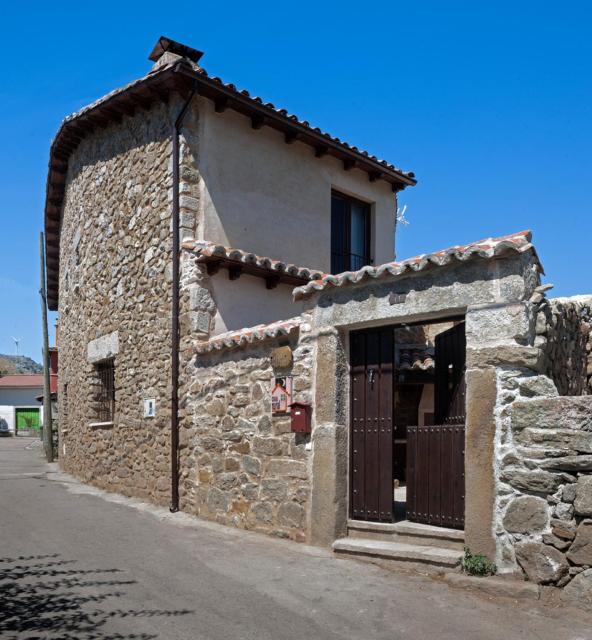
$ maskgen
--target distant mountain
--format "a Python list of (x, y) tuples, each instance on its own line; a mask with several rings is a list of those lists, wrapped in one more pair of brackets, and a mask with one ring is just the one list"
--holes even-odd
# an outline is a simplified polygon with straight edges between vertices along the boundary
[(42, 373), (43, 369), (42, 365), (30, 358), (25, 356), (16, 356), (0, 354), (0, 375), (29, 374), (35, 374)]

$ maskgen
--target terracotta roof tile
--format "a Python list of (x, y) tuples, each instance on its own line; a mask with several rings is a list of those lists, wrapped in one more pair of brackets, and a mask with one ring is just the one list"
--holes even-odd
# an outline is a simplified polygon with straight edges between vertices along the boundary
[(64, 118), (60, 127), (58, 134), (66, 123), (73, 121), (86, 113), (107, 102), (112, 98), (126, 92), (136, 86), (141, 84), (147, 80), (163, 74), (174, 67), (191, 67), (192, 72), (236, 94), (270, 110), (276, 114), (294, 122), (323, 136), (329, 141), (342, 146), (346, 149), (360, 154), (380, 164), (386, 169), (392, 170), (410, 179), (413, 184), (415, 180), (415, 175), (413, 171), (405, 171), (386, 161), (375, 156), (328, 133), (323, 131), (318, 127), (312, 127), (308, 121), (299, 119), (295, 114), (291, 114), (284, 108), (280, 108), (270, 102), (265, 102), (259, 97), (253, 96), (246, 90), (237, 88), (235, 84), (225, 82), (219, 77), (209, 75), (205, 69), (187, 60), (181, 59), (162, 66), (122, 86), (111, 91), (95, 101)]
[(44, 383), (42, 374), (22, 374), (20, 375), (7, 375), (0, 378), (0, 387), (42, 387)]
[(544, 273), (534, 247), (531, 241), (532, 235), (530, 231), (522, 231), (517, 233), (501, 237), (485, 239), (465, 245), (461, 245), (438, 251), (413, 257), (400, 262), (395, 261), (378, 266), (366, 266), (356, 272), (346, 272), (334, 275), (325, 275), (321, 278), (294, 289), (293, 295), (295, 300), (303, 299), (328, 287), (340, 287), (359, 283), (368, 278), (377, 279), (388, 276), (399, 276), (404, 275), (411, 271), (420, 271), (432, 265), (440, 267), (445, 266), (455, 261), (463, 262), (476, 257), (490, 259), (510, 251), (521, 253), (532, 251), (536, 258), (542, 274)]
[(432, 370), (435, 368), (434, 349), (430, 347), (401, 347), (399, 350), (399, 361), (397, 369), (400, 370), (419, 370), (423, 371)]
[(386, 161), (368, 153), (368, 151), (363, 150), (323, 131), (318, 127), (314, 127), (306, 120), (301, 120), (296, 114), (291, 114), (284, 108), (280, 108), (270, 102), (264, 102), (259, 96), (251, 96), (247, 90), (243, 89), (238, 89), (233, 83), (225, 83), (220, 77), (214, 76), (210, 76), (205, 69), (196, 65), (192, 65), (195, 72), (217, 84), (231, 91), (267, 108), (274, 113), (292, 121), (323, 136), (328, 140), (345, 148), (360, 154), (380, 164), (385, 168), (395, 171), (411, 179), (415, 179), (415, 175), (413, 171), (405, 171)]
[(242, 250), (224, 246), (219, 244), (203, 241), (189, 241), (183, 243), (183, 248), (194, 252), (198, 257), (202, 256), (205, 258), (217, 257), (246, 265), (254, 266), (269, 271), (274, 274), (279, 275), (285, 274), (298, 278), (310, 280), (319, 279), (326, 275), (320, 271), (304, 267), (297, 266), (283, 261), (257, 255), (253, 253)]
[(201, 354), (235, 348), (256, 342), (276, 338), (283, 335), (288, 335), (299, 329), (304, 322), (301, 317), (295, 317), (287, 320), (274, 322), (266, 325), (262, 324), (252, 327), (220, 334), (205, 342), (199, 343), (196, 348), (197, 353)]

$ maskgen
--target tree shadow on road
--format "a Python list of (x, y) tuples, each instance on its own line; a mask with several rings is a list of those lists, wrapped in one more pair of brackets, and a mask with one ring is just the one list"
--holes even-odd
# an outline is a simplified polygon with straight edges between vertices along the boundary
[(62, 559), (59, 554), (21, 556), (12, 558), (0, 558), (0, 637), (13, 640), (150, 640), (159, 637), (157, 633), (122, 633), (110, 630), (118, 626), (117, 620), (181, 616), (194, 613), (190, 610), (124, 609), (113, 607), (115, 600), (125, 596), (127, 588), (137, 584), (136, 580), (124, 579), (122, 570), (114, 568), (91, 568), (79, 567), (77, 561)]

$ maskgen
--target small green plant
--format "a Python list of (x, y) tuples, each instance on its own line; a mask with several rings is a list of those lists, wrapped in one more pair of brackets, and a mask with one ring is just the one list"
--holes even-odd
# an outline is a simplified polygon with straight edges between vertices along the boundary
[(496, 565), (488, 560), (487, 557), (481, 554), (473, 554), (468, 547), (464, 547), (464, 556), (461, 564), (463, 572), (473, 576), (478, 576), (482, 577), (496, 574), (497, 569)]

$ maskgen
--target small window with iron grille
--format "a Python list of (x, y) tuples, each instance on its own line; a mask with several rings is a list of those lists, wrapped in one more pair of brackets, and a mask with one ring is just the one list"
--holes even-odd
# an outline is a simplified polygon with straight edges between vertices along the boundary
[(102, 423), (113, 422), (115, 409), (115, 386), (114, 375), (115, 371), (113, 358), (96, 364), (97, 383), (96, 398), (96, 421)]
[(68, 412), (69, 408), (68, 403), (68, 384), (66, 381), (63, 385), (63, 393), (61, 407), (62, 413), (60, 416), (60, 421), (63, 427), (67, 426)]

